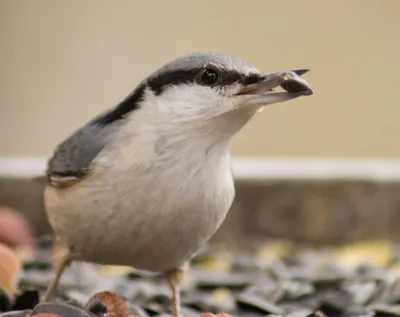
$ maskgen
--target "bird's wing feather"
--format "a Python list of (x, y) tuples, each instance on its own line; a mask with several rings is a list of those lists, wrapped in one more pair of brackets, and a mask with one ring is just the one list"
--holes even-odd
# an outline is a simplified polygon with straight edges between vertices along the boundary
[(48, 162), (47, 177), (50, 184), (55, 187), (66, 187), (74, 184), (89, 175), (93, 161), (101, 152), (111, 136), (118, 127), (122, 125), (117, 123), (125, 119), (131, 112), (138, 109), (145, 90), (145, 85), (141, 84), (120, 103), (114, 107), (102, 113), (76, 132), (58, 146), (53, 156)]
[(58, 187), (68, 187), (80, 181), (89, 175), (95, 158), (100, 154), (106, 144), (111, 132), (112, 126), (100, 126), (93, 122), (91, 122), (78, 130), (58, 146), (48, 163), (47, 170), (47, 179), (51, 186)]

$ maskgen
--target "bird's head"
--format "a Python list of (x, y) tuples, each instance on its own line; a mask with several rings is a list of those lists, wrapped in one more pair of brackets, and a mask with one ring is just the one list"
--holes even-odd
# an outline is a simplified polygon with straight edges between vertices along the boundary
[[(244, 109), (253, 112), (263, 106), (289, 100), (304, 95), (313, 94), (310, 87), (300, 76), (308, 70), (298, 70), (265, 75), (252, 65), (242, 60), (229, 56), (211, 53), (195, 53), (175, 59), (154, 72), (145, 82), (148, 92), (144, 99), (151, 99), (154, 106), (159, 111), (172, 116), (176, 121), (201, 120), (208, 119)], [(287, 89), (283, 92), (274, 92), (270, 90), (278, 86), (282, 86)]]
[[(118, 119), (131, 110), (136, 109), (142, 109), (157, 127), (165, 126), (169, 129), (184, 127), (203, 129), (203, 132), (224, 134), (230, 136), (237, 132), (259, 109), (267, 105), (290, 100), (300, 96), (313, 94), (311, 88), (300, 76), (308, 70), (297, 70), (274, 73), (265, 75), (252, 65), (242, 60), (226, 55), (211, 53), (194, 53), (177, 58), (161, 67), (141, 82), (134, 92), (123, 101), (114, 111)], [(283, 88), (283, 92), (276, 92), (271, 90), (279, 86)], [(107, 115), (112, 119), (113, 113)]]

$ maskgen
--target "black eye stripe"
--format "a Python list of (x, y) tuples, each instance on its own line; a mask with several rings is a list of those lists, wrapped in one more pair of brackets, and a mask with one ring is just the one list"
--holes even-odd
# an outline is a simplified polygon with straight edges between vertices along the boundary
[[(139, 104), (143, 97), (146, 86), (144, 85), (139, 85), (132, 94), (111, 110), (102, 114), (93, 120), (93, 124), (103, 125), (103, 126), (111, 124), (126, 117), (129, 113), (139, 108)], [(157, 95), (161, 94), (164, 88), (169, 85), (176, 85), (196, 82), (201, 72), (204, 68), (196, 69), (185, 71), (176, 71), (164, 74), (160, 76), (151, 79), (147, 82), (147, 86)], [(245, 76), (237, 72), (233, 71), (220, 70), (221, 81), (217, 86), (225, 86), (237, 82), (244, 85), (248, 85), (259, 82), (263, 78), (257, 74), (252, 74)]]
[(156, 95), (160, 94), (166, 86), (172, 85), (176, 85), (188, 83), (193, 81), (200, 70), (194, 69), (186, 71), (183, 70), (175, 71), (163, 74), (159, 76), (152, 78), (147, 82), (147, 86), (151, 88)]
[(99, 116), (93, 120), (93, 123), (96, 124), (105, 126), (113, 123), (119, 120), (123, 119), (131, 112), (139, 108), (139, 104), (142, 99), (144, 95), (145, 89), (145, 85), (139, 85), (132, 93), (115, 107), (104, 113)]
[[(161, 75), (150, 79), (147, 83), (147, 86), (157, 95), (161, 94), (164, 88), (170, 85), (176, 85), (192, 83), (197, 81), (199, 73), (205, 69), (203, 68), (197, 68), (199, 69), (184, 70), (180, 70), (167, 73)], [(246, 85), (258, 82), (262, 79), (259, 74), (252, 74), (245, 76), (235, 71), (219, 70), (221, 78), (219, 85), (223, 86), (232, 84), (236, 82)]]
[(242, 79), (241, 84), (245, 85), (249, 85), (257, 83), (263, 80), (263, 77), (258, 74), (251, 74), (243, 78)]

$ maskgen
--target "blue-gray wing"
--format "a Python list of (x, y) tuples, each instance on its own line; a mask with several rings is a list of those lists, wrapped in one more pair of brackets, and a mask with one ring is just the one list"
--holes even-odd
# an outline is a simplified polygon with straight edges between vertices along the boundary
[(111, 131), (109, 126), (102, 126), (90, 123), (78, 130), (58, 146), (48, 163), (47, 170), (47, 177), (50, 184), (55, 187), (64, 187), (69, 186), (86, 177), (91, 171), (93, 161), (101, 152), (106, 144), (108, 138)]
[(144, 95), (145, 86), (141, 84), (126, 98), (116, 106), (108, 110), (101, 114), (82, 128), (78, 130), (62, 143), (57, 148), (48, 163), (47, 176), (49, 183), (56, 187), (65, 187), (71, 185), (87, 176), (90, 172), (93, 166), (93, 162), (103, 149), (112, 135), (120, 125), (123, 120), (133, 111), (139, 108), (139, 103)]

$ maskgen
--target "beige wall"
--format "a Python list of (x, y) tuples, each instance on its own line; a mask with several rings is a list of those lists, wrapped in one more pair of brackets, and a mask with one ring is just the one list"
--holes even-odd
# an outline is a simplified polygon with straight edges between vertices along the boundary
[(35, 0), (0, 0), (0, 116), (0, 156), (48, 155), (55, 144), (77, 127), (102, 110), (118, 102), (130, 92), (142, 77), (175, 56), (194, 51), (214, 51), (231, 54), (250, 61), (265, 71), (277, 71), (290, 68), (311, 68), (306, 78), (315, 89), (315, 95), (268, 108), (247, 126), (234, 140), (233, 151), (235, 155), (248, 156), (286, 155), (297, 156), (349, 156), (400, 157), (400, 0), (313, 0), (259, 1), (219, 0), (189, 1), (185, 0), (163, 1)]

